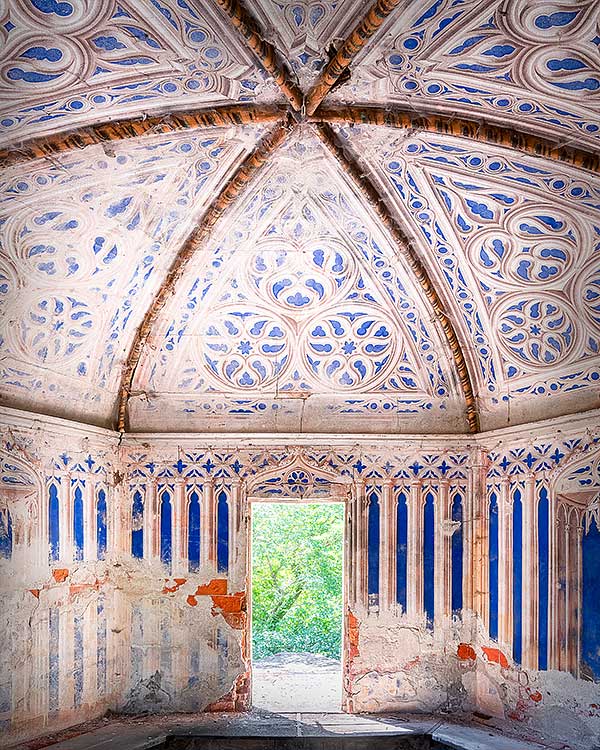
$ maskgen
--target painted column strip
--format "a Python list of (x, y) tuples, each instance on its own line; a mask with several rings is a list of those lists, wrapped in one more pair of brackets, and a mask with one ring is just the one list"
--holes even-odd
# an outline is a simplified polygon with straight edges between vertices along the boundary
[(201, 561), (201, 568), (206, 565), (210, 567), (210, 574), (216, 573), (216, 507), (214, 487), (212, 480), (204, 483), (201, 507), (201, 543), (200, 547)]
[(538, 546), (537, 502), (535, 480), (534, 474), (528, 474), (525, 480), (525, 486), (523, 498), (522, 542), (522, 568), (523, 572), (522, 583), (522, 652), (521, 663), (525, 668), (537, 669), (538, 663)]
[(396, 579), (396, 557), (395, 553), (396, 541), (395, 503), (394, 498), (393, 485), (391, 481), (383, 483), (380, 504), (380, 541), (379, 564), (379, 605), (380, 611), (389, 611), (395, 601)]
[(485, 454), (480, 448), (473, 453), (473, 463), (470, 470), (471, 480), (471, 550), (470, 573), (472, 580), (472, 593), (471, 606), (474, 612), (480, 616), (486, 629), (489, 630), (489, 592), (488, 587), (489, 555), (486, 466), (486, 459)]
[(58, 704), (59, 711), (67, 712), (74, 707), (74, 616), (72, 608), (67, 606), (60, 607), (59, 622), (58, 656), (59, 672), (59, 681)]
[(97, 596), (94, 596), (92, 601), (88, 603), (82, 613), (83, 619), (83, 648), (84, 652), (83, 667), (83, 680), (82, 705), (93, 706), (97, 699), (97, 650), (98, 638), (97, 625), (98, 621), (97, 612)]
[(87, 561), (96, 559), (97, 555), (96, 538), (96, 519), (95, 510), (96, 506), (95, 499), (96, 487), (92, 479), (88, 476), (83, 492), (83, 558)]
[(498, 502), (498, 637), (500, 643), (512, 654), (513, 626), (513, 603), (512, 591), (513, 577), (512, 554), (512, 505), (510, 491), (510, 481), (506, 476), (500, 483)]
[(407, 614), (413, 619), (422, 617), (423, 613), (423, 511), (422, 483), (419, 479), (411, 482), (408, 500), (408, 529), (407, 552)]
[(356, 531), (354, 540), (355, 544), (354, 554), (355, 560), (355, 576), (356, 580), (355, 599), (355, 604), (362, 608), (367, 606), (367, 589), (368, 585), (367, 578), (368, 571), (366, 551), (367, 547), (367, 512), (368, 508), (366, 502), (365, 484), (361, 478), (356, 484), (356, 506), (355, 527)]
[(549, 547), (549, 558), (550, 562), (549, 573), (549, 644), (548, 669), (559, 669), (559, 663), (559, 569), (558, 528), (559, 523), (558, 516), (558, 502), (556, 494), (551, 485), (549, 492), (549, 532), (550, 536)]
[(450, 516), (449, 507), (449, 481), (443, 478), (440, 482), (434, 506), (435, 529), (434, 544), (434, 622), (437, 626), (442, 623), (445, 617), (451, 615), (452, 580), (451, 575), (451, 543), (452, 537), (448, 530), (448, 524)]
[[(241, 552), (244, 547), (241, 538), (241, 526), (243, 518), (242, 511), (241, 487), (240, 482), (235, 480), (230, 484), (229, 503), (230, 520), (229, 527), (229, 542), (228, 547), (229, 559), (228, 572), (230, 578), (234, 578), (236, 582), (243, 576), (243, 566), (238, 564), (242, 556)], [(239, 589), (238, 585), (234, 584), (235, 590)]]
[(172, 567), (173, 575), (187, 572), (188, 567), (187, 562), (187, 545), (183, 543), (187, 540), (187, 521), (185, 487), (185, 483), (183, 479), (179, 478), (175, 483), (174, 490), (172, 517), (172, 536), (173, 540), (172, 555)]
[(576, 678), (580, 679), (581, 659), (582, 612), (583, 602), (583, 568), (582, 551), (583, 533), (582, 518), (580, 516), (577, 528), (577, 561), (576, 576), (577, 598), (575, 625), (576, 639), (576, 649), (574, 671)]
[(143, 528), (144, 534), (143, 545), (144, 559), (156, 559), (156, 541), (158, 537), (156, 504), (157, 502), (157, 487), (155, 479), (149, 479), (146, 484), (144, 496), (144, 524)]
[(73, 523), (72, 498), (71, 475), (65, 472), (61, 476), (60, 493), (59, 497), (60, 549), (60, 560), (69, 563), (73, 561)]

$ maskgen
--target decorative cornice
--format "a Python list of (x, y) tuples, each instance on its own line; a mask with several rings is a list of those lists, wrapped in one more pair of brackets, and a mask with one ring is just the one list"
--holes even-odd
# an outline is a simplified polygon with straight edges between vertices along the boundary
[[(513, 444), (528, 438), (533, 440), (560, 437), (565, 439), (585, 431), (587, 427), (594, 426), (600, 430), (600, 409), (573, 415), (567, 415), (546, 420), (479, 433), (475, 436), (467, 434), (437, 434), (433, 435), (413, 434), (394, 435), (388, 434), (355, 435), (328, 433), (157, 433), (127, 433), (120, 439), (118, 432), (67, 419), (37, 414), (8, 407), (0, 407), (0, 423), (6, 427), (19, 430), (40, 430), (60, 434), (72, 431), (82, 437), (96, 436), (117, 442), (123, 447), (140, 446), (144, 444), (191, 446), (201, 444), (213, 449), (255, 448), (274, 446), (294, 446), (322, 448), (332, 447), (341, 448), (400, 448), (428, 450), (461, 449), (467, 450), (478, 447), (483, 450), (498, 449), (500, 443), (508, 439)], [(509, 478), (502, 477), (499, 482)]]

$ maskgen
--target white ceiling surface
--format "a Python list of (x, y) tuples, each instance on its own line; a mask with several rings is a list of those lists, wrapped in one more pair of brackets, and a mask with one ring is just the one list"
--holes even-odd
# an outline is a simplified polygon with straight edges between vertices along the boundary
[[(430, 306), (394, 244), (343, 172), (305, 124), (275, 155), (196, 254), (156, 322), (135, 375), (128, 424), (133, 431), (466, 432), (465, 402), (450, 352)], [(596, 174), (458, 138), (356, 126), (335, 129), (370, 175), (416, 248), (455, 327), (469, 368), (484, 430), (600, 406), (600, 185)], [(136, 331), (174, 258), (219, 188), (267, 130), (262, 125), (148, 136), (73, 151), (10, 168), (0, 176), (0, 377), (3, 404), (103, 425), (114, 424), (120, 376)], [(0, 0), (0, 33), (2, 40), (0, 140), (15, 147), (26, 137), (139, 114), (246, 102), (286, 104), (284, 99), (215, 2), (205, 0), (98, 1)], [(420, 111), (457, 112), (597, 149), (600, 127), (600, 6), (594, 2), (431, 0), (401, 4), (353, 64), (351, 79), (334, 90), (324, 103), (392, 104)], [(370, 4), (356, 0), (317, 1), (254, 0), (248, 5), (307, 90), (333, 41), (345, 36)]]

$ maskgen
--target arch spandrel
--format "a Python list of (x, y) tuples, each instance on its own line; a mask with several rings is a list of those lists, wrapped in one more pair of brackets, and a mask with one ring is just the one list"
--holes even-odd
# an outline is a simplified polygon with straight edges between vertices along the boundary
[(303, 453), (296, 453), (289, 461), (274, 469), (260, 471), (245, 481), (245, 490), (248, 498), (252, 500), (281, 501), (297, 501), (306, 502), (311, 501), (348, 500), (351, 494), (353, 482), (352, 478), (315, 465)]

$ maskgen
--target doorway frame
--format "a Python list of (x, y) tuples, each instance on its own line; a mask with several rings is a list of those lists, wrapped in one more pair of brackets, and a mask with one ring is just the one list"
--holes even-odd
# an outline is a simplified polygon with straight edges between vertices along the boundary
[[(349, 568), (351, 557), (349, 546), (351, 542), (350, 525), (354, 483), (351, 477), (336, 475), (328, 471), (301, 463), (295, 463), (256, 475), (251, 483), (245, 489), (245, 500), (247, 527), (245, 550), (246, 566), (247, 615), (243, 637), (246, 644), (247, 672), (250, 686), (248, 711), (253, 707), (253, 688), (252, 617), (253, 598), (252, 593), (252, 564), (253, 504), (258, 503), (321, 504), (342, 503), (344, 507), (344, 528), (342, 548), (342, 635), (340, 660), (341, 664), (341, 700), (340, 711), (348, 713), (349, 699), (347, 692), (347, 670), (350, 662), (349, 655), (350, 644), (348, 631), (349, 623), (349, 607), (350, 577), (352, 572)], [(307, 471), (315, 478), (328, 483), (331, 490), (326, 494), (316, 494), (310, 491), (301, 497), (290, 495), (272, 495), (260, 494), (259, 485), (269, 478), (286, 476), (293, 471)], [(311, 487), (315, 487), (314, 480)]]

